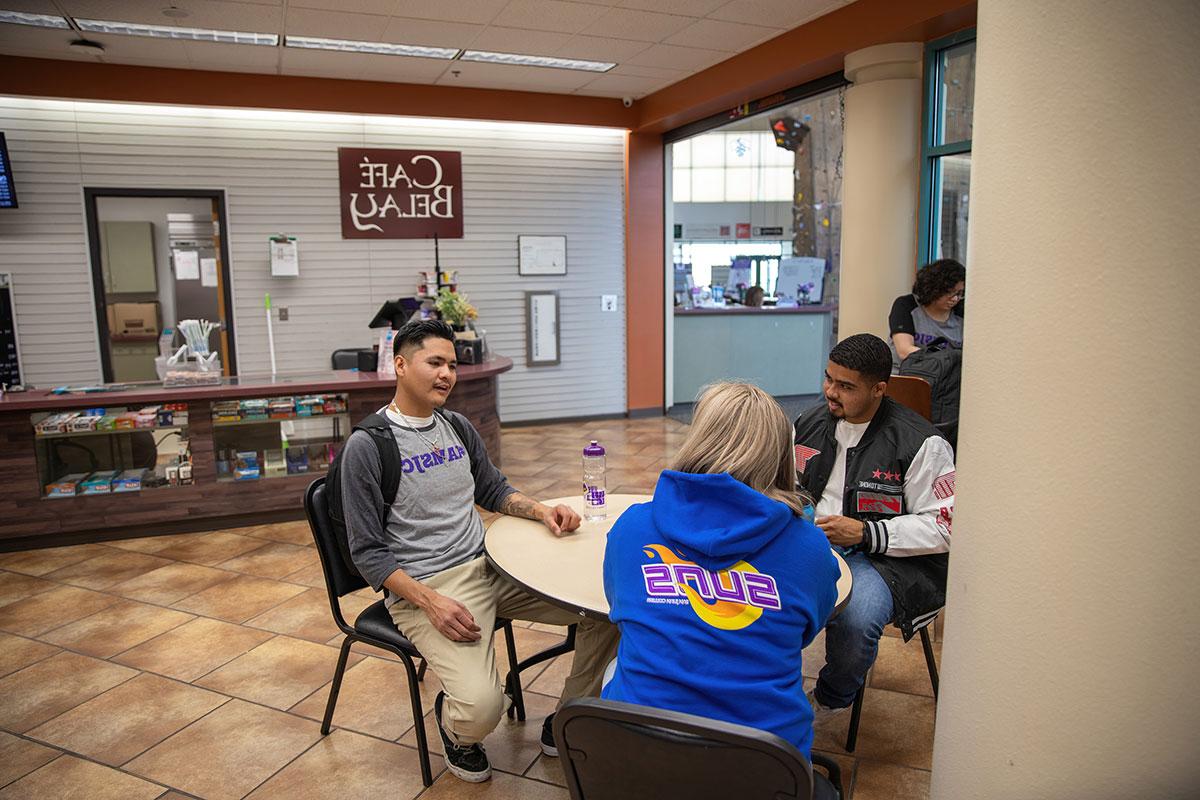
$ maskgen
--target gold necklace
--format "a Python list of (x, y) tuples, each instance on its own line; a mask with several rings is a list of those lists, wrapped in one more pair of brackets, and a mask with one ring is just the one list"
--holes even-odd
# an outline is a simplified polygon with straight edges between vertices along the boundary
[[(426, 438), (419, 430), (407, 423), (406, 416), (393, 401), (389, 403), (388, 408), (396, 412), (399, 417), (401, 426), (416, 434), (421, 440), (441, 457), (442, 451), (438, 443), (439, 437), (435, 435), (432, 442)], [(435, 416), (434, 428), (436, 429), (436, 418)]]

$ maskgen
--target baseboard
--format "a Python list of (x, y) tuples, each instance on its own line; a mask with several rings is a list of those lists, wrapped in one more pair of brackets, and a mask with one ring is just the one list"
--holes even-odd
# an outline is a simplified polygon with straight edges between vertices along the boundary
[(635, 419), (655, 417), (660, 417), (665, 415), (664, 409), (660, 406), (654, 406), (645, 408), (629, 409), (626, 415), (629, 419)]

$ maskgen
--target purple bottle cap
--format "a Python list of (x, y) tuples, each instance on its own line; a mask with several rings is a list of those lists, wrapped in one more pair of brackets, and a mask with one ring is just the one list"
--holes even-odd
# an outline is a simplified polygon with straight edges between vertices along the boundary
[(592, 440), (590, 444), (584, 448), (583, 453), (584, 457), (597, 457), (605, 455), (605, 449), (601, 446), (600, 446), (596, 440)]

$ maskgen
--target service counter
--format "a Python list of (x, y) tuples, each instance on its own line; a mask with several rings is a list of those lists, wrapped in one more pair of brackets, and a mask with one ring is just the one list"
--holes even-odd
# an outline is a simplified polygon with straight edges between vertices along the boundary
[(834, 306), (806, 305), (791, 307), (743, 307), (676, 309), (674, 313), (674, 372), (673, 387), (675, 404), (693, 402), (703, 386), (718, 380), (740, 380), (753, 383), (775, 396), (819, 394), (830, 341)]
[[(98, 392), (55, 394), (45, 390), (10, 393), (0, 398), (0, 551), (191, 529), (229, 527), (303, 516), (302, 497), (307, 485), (325, 470), (356, 422), (387, 404), (394, 394), (395, 379), (371, 372), (330, 371), (310, 374), (230, 377), (220, 384), (164, 388), (161, 383), (117, 384)], [(512, 367), (512, 359), (496, 357), (478, 365), (459, 365), (457, 384), (445, 407), (463, 414), (477, 427), (495, 464), (501, 462), (497, 377)], [(184, 442), (190, 455), (190, 475), (182, 476), (175, 459)]]

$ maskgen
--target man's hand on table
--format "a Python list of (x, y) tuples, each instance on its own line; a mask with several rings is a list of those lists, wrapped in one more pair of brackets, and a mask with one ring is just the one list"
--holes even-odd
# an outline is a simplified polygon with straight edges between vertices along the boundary
[(560, 504), (553, 507), (542, 505), (539, 510), (541, 512), (540, 519), (554, 535), (559, 536), (578, 529), (581, 523), (581, 516), (568, 506), (564, 504)]
[(816, 517), (815, 523), (826, 535), (831, 544), (843, 547), (850, 547), (861, 544), (864, 540), (865, 532), (865, 523), (861, 520), (839, 515)]
[(457, 642), (474, 642), (481, 638), (480, 628), (475, 622), (469, 610), (459, 601), (436, 592), (432, 592), (421, 606), (436, 629), (449, 640)]

